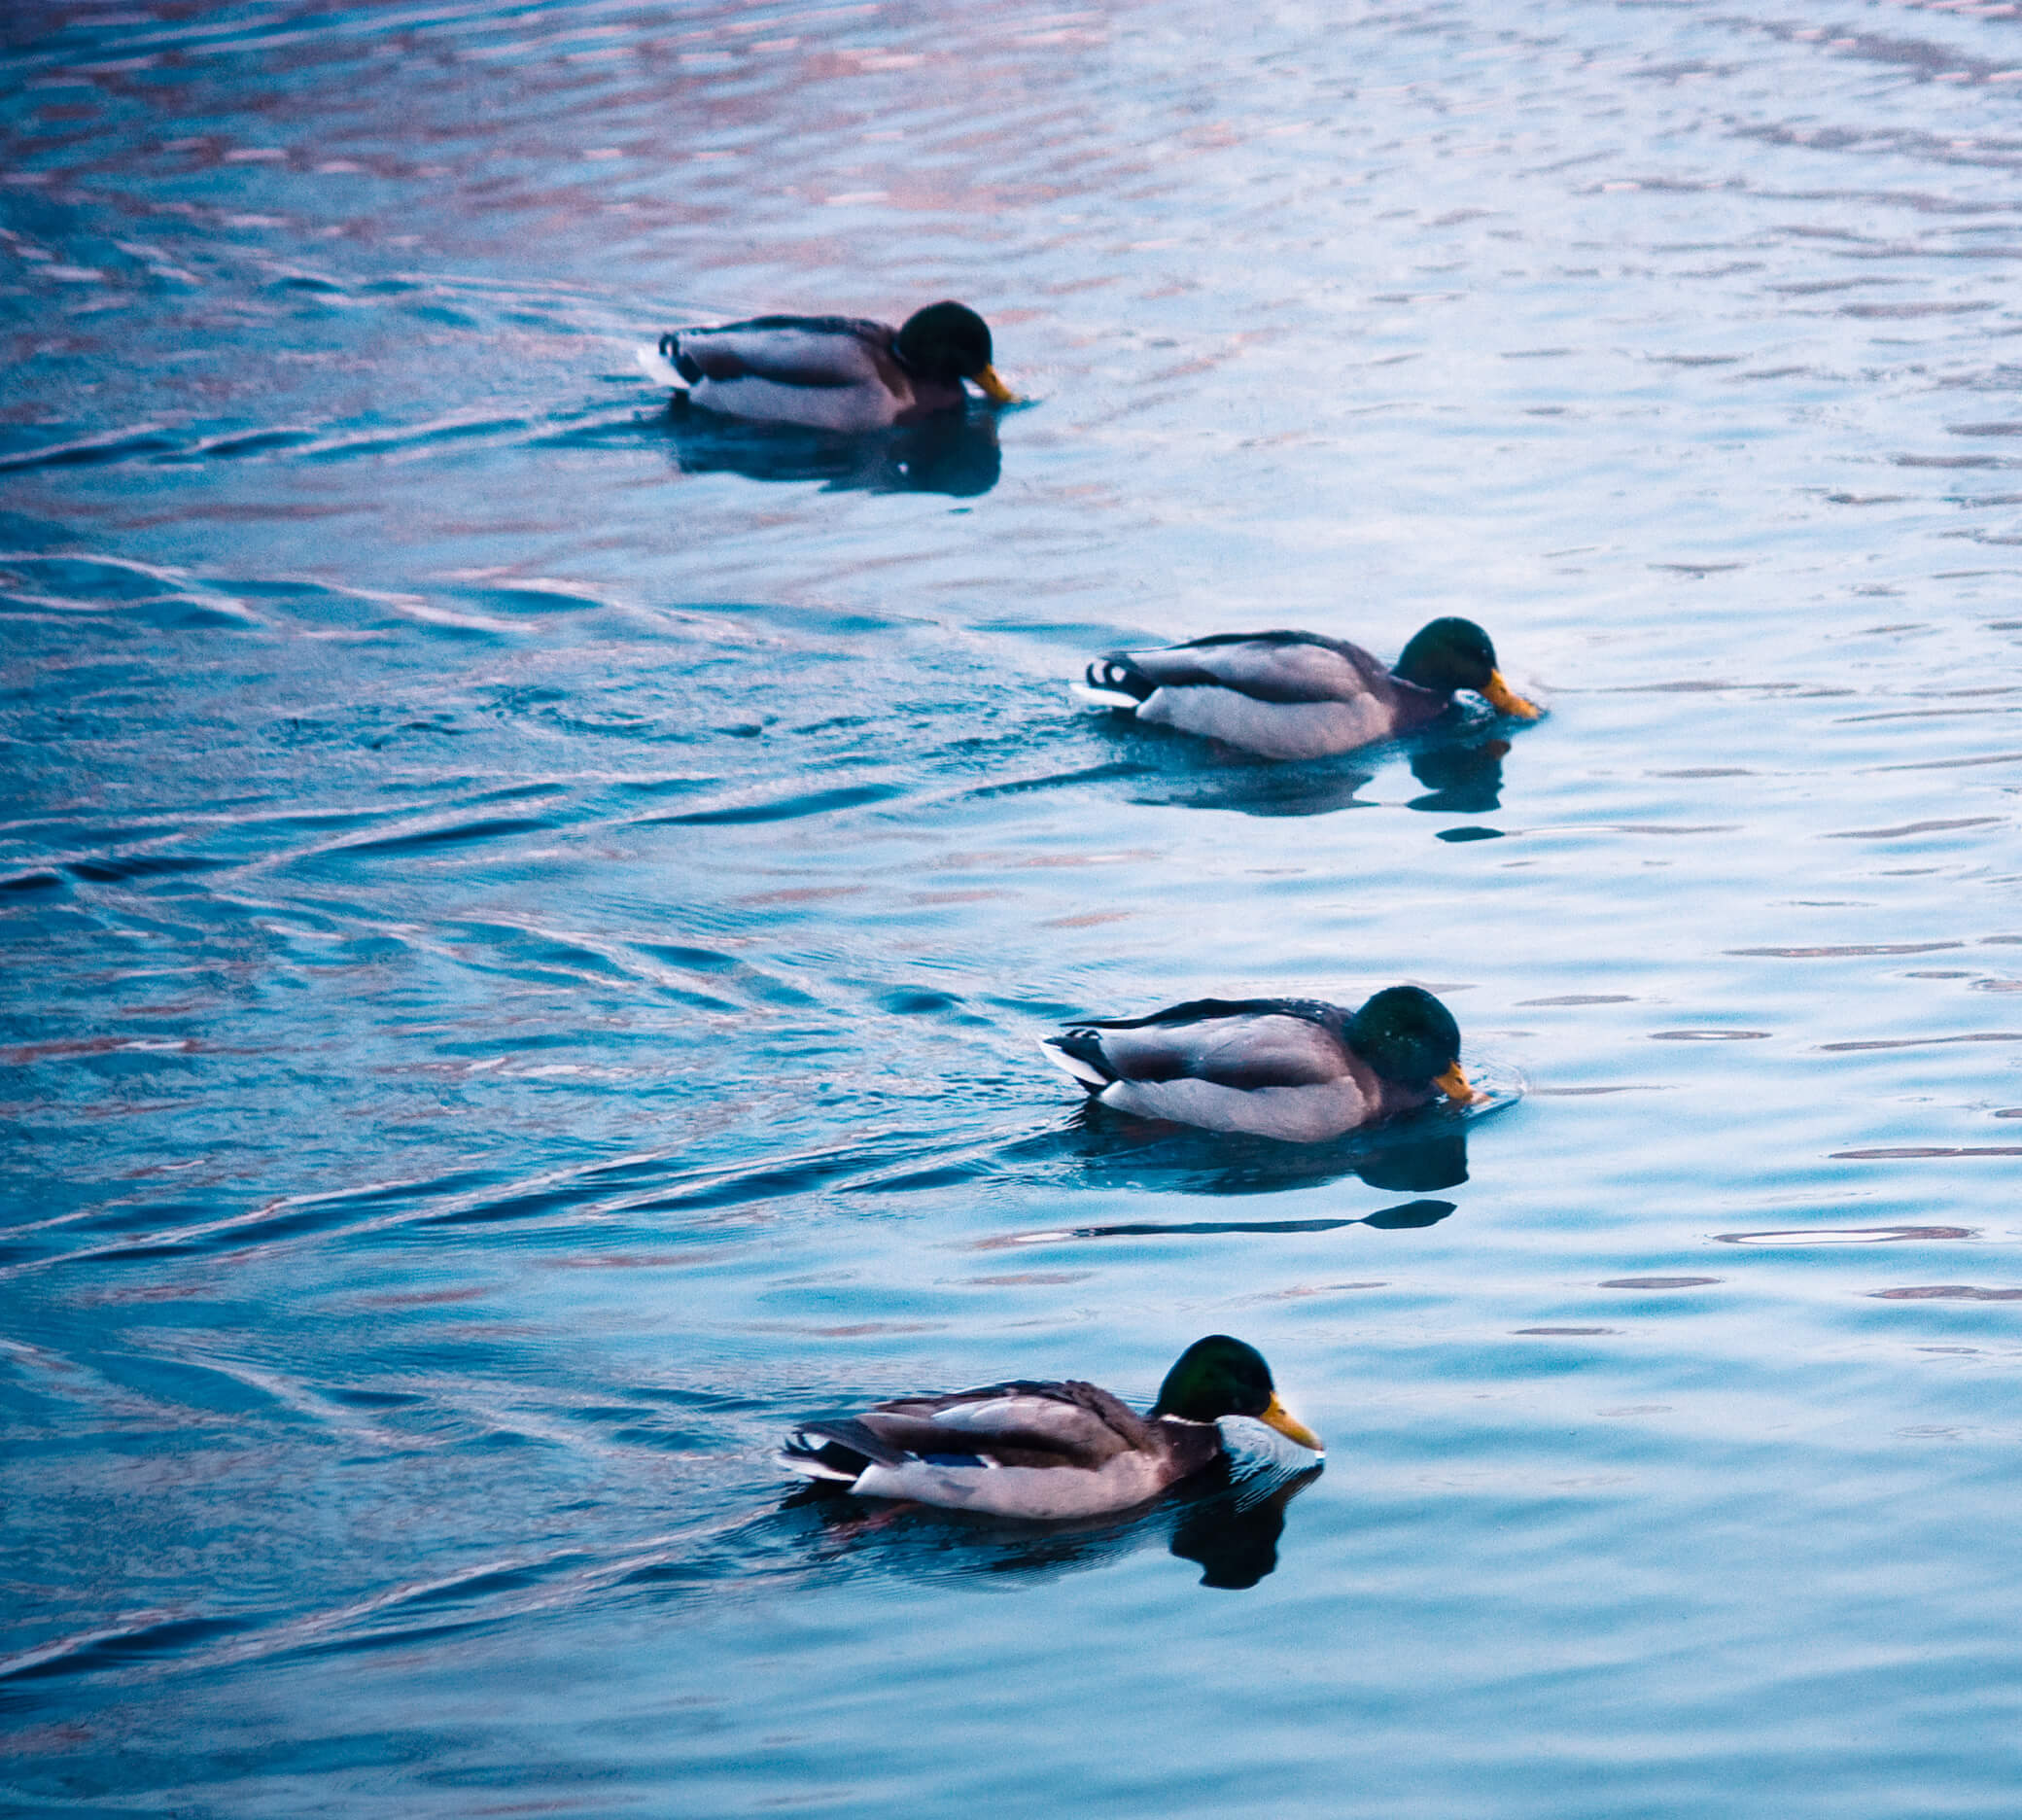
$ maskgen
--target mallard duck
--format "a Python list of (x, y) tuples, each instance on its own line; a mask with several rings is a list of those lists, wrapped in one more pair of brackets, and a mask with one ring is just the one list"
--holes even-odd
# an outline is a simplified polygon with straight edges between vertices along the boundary
[(965, 406), (964, 379), (973, 380), (994, 404), (1017, 402), (992, 368), (993, 345), (989, 329), (977, 312), (959, 302), (941, 301), (919, 310), (899, 328), (862, 319), (779, 315), (671, 332), (660, 337), (658, 360), (642, 349), (642, 360), (655, 375), (685, 386), (692, 404), (735, 417), (849, 433), (868, 432)]
[(1331, 755), (1411, 732), (1447, 710), (1454, 690), (1474, 690), (1500, 712), (1529, 721), (1542, 710), (1511, 689), (1497, 668), (1494, 647), (1484, 630), (1465, 618), (1442, 617), (1420, 629), (1390, 669), (1353, 643), (1292, 630), (1214, 635), (1167, 648), (1111, 652), (1088, 665), (1081, 698), (1271, 758), (1301, 759)]
[(1035, 1519), (1076, 1519), (1122, 1511), (1144, 1502), (1224, 1455), (1226, 1445), (1218, 1424), (1225, 1416), (1250, 1416), (1318, 1454), (1323, 1444), (1278, 1403), (1269, 1366), (1252, 1347), (1224, 1335), (1212, 1335), (1190, 1346), (1168, 1373), (1152, 1410), (1142, 1418), (1112, 1393), (1087, 1382), (1015, 1381), (949, 1394), (896, 1399), (854, 1417), (803, 1423), (776, 1457), (790, 1472), (836, 1484), (861, 1496), (911, 1500), (943, 1507)]
[(1041, 1042), (1042, 1052), (1098, 1102), (1127, 1113), (1227, 1133), (1244, 1133), (1300, 1142), (1321, 1142), (1445, 1097), (1462, 1104), (1477, 1098), (1459, 1066), (1460, 1033), (1450, 1013), (1435, 996), (1415, 986), (1397, 986), (1377, 993), (1356, 1011), (1319, 1001), (1283, 998), (1187, 1001), (1139, 1018), (1088, 1020)]

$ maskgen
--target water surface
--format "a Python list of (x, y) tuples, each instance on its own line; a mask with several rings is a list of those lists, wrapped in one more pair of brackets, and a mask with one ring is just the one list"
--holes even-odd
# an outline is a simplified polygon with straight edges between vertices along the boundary
[[(23, 1812), (742, 1812), (1479, 1815), (1995, 1814), (2012, 1805), (2022, 1674), (2012, 1507), (2022, 1362), (2022, 911), (2016, 908), (2022, 544), (2022, 19), (2012, 8), (1858, 4), (1752, 18), (1706, 5), (1117, 6), (149, 5), (37, 6), (7, 21), (0, 265), (0, 918), (5, 918), (0, 1801)], [(907, 1390), (1069, 1373), (1146, 1398), (1184, 1343), (1217, 1329), (1254, 1341), (1331, 1450), (1324, 1475), (1263, 1499), (1220, 1484), (1110, 1523), (1046, 1533), (792, 1501), (767, 1455), (794, 1417)], [(1485, 1118), (1293, 1154), (1086, 1120), (1031, 1040), (1066, 1018), (1220, 993), (1356, 997), (1401, 978), (1440, 991), (1505, 1102)], [(1241, 764), (1089, 717), (1063, 684), (1108, 645), (1291, 623), (1395, 651), (1426, 618), (1476, 616), (1549, 718), (1298, 769)], [(632, 355), (665, 328), (775, 306), (895, 314), (945, 294), (982, 308), (1028, 409), (855, 446), (672, 419)]]

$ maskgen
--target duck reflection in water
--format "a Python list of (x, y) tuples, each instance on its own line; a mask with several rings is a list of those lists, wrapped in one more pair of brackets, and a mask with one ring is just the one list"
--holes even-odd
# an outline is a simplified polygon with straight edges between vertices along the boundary
[(821, 482), (825, 491), (922, 492), (970, 499), (987, 493), (999, 481), (1001, 461), (995, 417), (985, 411), (943, 413), (913, 424), (853, 434), (795, 426), (746, 421), (696, 408), (678, 396), (663, 420), (677, 465), (685, 474), (732, 473), (762, 482)]
[[(1061, 1128), (1019, 1140), (1000, 1153), (1006, 1167), (1058, 1175), (1077, 1189), (1135, 1188), (1152, 1192), (1224, 1196), (1269, 1194), (1315, 1187), (1351, 1177), (1386, 1193), (1429, 1195), (1468, 1181), (1467, 1117), (1455, 1110), (1434, 1109), (1323, 1144), (1295, 1144), (1248, 1135), (1209, 1133), (1139, 1119), (1091, 1102), (1083, 1104)], [(1355, 1219), (1063, 1229), (1061, 1237), (1121, 1237), (1163, 1232), (1324, 1231), (1359, 1222), (1387, 1230), (1434, 1224), (1455, 1210), (1450, 1201), (1420, 1201)]]
[(1440, 1107), (1321, 1144), (1295, 1144), (1240, 1133), (1215, 1133), (1131, 1116), (1091, 1101), (1076, 1109), (1063, 1128), (1017, 1145), (1023, 1156), (1066, 1164), (1083, 1187), (1125, 1187), (1200, 1195), (1265, 1195), (1352, 1179), (1388, 1193), (1419, 1195), (1456, 1187), (1468, 1179), (1468, 1123), (1464, 1114)]
[[(1374, 763), (1399, 748), (1361, 749), (1348, 757), (1291, 763), (1256, 759), (1240, 752), (1203, 753), (1199, 742), (1179, 733), (1119, 721), (1095, 725), (1121, 743), (1127, 739), (1136, 762), (1130, 780), (1131, 799), (1138, 804), (1218, 810), (1262, 818), (1298, 818), (1381, 806), (1359, 794), (1377, 775)], [(1503, 760), (1513, 748), (1502, 738), (1480, 739), (1478, 726), (1456, 737), (1419, 736), (1402, 750), (1413, 777), (1427, 791), (1408, 802), (1411, 810), (1480, 815), (1499, 809)]]
[(1502, 761), (1512, 749), (1508, 741), (1497, 738), (1475, 744), (1451, 743), (1428, 747), (1411, 753), (1409, 761), (1412, 773), (1428, 793), (1412, 800), (1407, 807), (1419, 812), (1481, 814), (1498, 810), (1503, 780)]
[(1211, 1465), (1148, 1507), (1129, 1516), (1073, 1522), (1034, 1523), (901, 1505), (874, 1509), (837, 1489), (812, 1485), (789, 1493), (781, 1504), (782, 1517), (809, 1525), (806, 1539), (827, 1570), (842, 1562), (903, 1576), (941, 1578), (1026, 1575), (1044, 1580), (1106, 1564), (1162, 1539), (1171, 1555), (1201, 1566), (1200, 1586), (1223, 1590), (1248, 1590), (1276, 1570), (1288, 1505), (1324, 1470), (1316, 1464), (1294, 1472), (1267, 1466), (1244, 1472), (1224, 1459)]

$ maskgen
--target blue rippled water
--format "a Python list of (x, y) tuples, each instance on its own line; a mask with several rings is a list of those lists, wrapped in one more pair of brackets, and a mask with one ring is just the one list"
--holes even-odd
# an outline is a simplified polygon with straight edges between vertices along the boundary
[[(2022, 630), (2022, 11), (1868, 0), (1749, 15), (1708, 4), (956, 5), (45, 2), (0, 20), (0, 1807), (28, 1814), (945, 1813), (1991, 1816), (2013, 1807), (2022, 1673), (2013, 1505), (2022, 1381), (2022, 906), (2017, 906)], [(1208, 1330), (1250, 1338), (1331, 1448), (1325, 1474), (1264, 1498), (1216, 1483), (1106, 1524), (1028, 1530), (788, 1498), (768, 1453), (803, 1413), (1015, 1375), (1085, 1375), (1137, 1397)], [(1355, 997), (1406, 977), (1445, 995), (1498, 1102), (1484, 1117), (1295, 1153), (1088, 1121), (1031, 1042), (1065, 1018), (1217, 993)], [(1547, 719), (1301, 768), (1247, 764), (1090, 718), (1064, 687), (1098, 649), (1263, 624), (1307, 625), (1393, 654), (1422, 621), (1478, 617)], [(665, 328), (775, 306), (893, 314), (945, 295), (980, 307), (1027, 408), (853, 444), (674, 418), (632, 356)]]

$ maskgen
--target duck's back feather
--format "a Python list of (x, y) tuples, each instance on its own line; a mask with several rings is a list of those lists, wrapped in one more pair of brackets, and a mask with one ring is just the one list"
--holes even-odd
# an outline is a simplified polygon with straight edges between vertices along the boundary
[(833, 389), (876, 381), (881, 373), (877, 354), (889, 351), (893, 332), (885, 325), (861, 319), (775, 315), (731, 324), (682, 331), (670, 336), (676, 368), (691, 384), (754, 378), (788, 386)]
[(1365, 693), (1385, 697), (1397, 685), (1379, 660), (1352, 643), (1296, 631), (1282, 630), (1250, 634), (1219, 634), (1162, 649), (1117, 653), (1108, 661), (1123, 660), (1157, 687), (1213, 686), (1232, 689), (1256, 701), (1284, 705), (1346, 700)]
[(1113, 652), (1088, 666), (1089, 698), (1133, 712), (1136, 718), (1271, 757), (1308, 758), (1330, 755), (1394, 736), (1433, 718), (1447, 705), (1440, 695), (1395, 678), (1373, 654), (1348, 642), (1299, 631), (1277, 630), (1258, 633), (1215, 635), (1163, 649)]
[(662, 338), (662, 349), (689, 387), (693, 404), (745, 419), (853, 433), (879, 429), (961, 405), (966, 398), (959, 382), (931, 382), (907, 372), (894, 354), (895, 330), (868, 319), (772, 315), (730, 324), (681, 331)]
[(1018, 1464), (1096, 1467), (1127, 1449), (1145, 1445), (1153, 1434), (1148, 1424), (1114, 1395), (1081, 1380), (1051, 1382), (1015, 1381), (941, 1396), (900, 1399), (878, 1406), (861, 1418), (866, 1426), (892, 1444), (919, 1452), (922, 1444), (945, 1442), (991, 1454), (1009, 1464), (1011, 1453), (1043, 1455), (1014, 1462)]
[(1220, 1433), (1210, 1424), (1146, 1420), (1110, 1393), (1084, 1382), (1015, 1381), (946, 1395), (893, 1400), (854, 1418), (806, 1423), (790, 1438), (780, 1462), (808, 1477), (842, 1482), (859, 1493), (1017, 1516), (1058, 1518), (1129, 1508), (1205, 1464), (1221, 1451)]
[(1179, 1004), (1139, 1019), (1088, 1020), (1065, 1033), (1086, 1059), (1098, 1057), (1109, 1079), (1151, 1082), (1189, 1078), (1243, 1090), (1279, 1086), (1305, 1086), (1338, 1078), (1356, 1066), (1343, 1036), (1347, 1012), (1317, 1001), (1283, 999), (1222, 1000), (1204, 999)]
[(1349, 1012), (1318, 1001), (1290, 999), (1193, 1000), (1138, 1019), (1090, 1020), (1041, 1044), (1044, 1052), (1103, 1104), (1128, 1113), (1223, 1132), (1245, 1133), (1302, 1142), (1322, 1141), (1430, 1101), (1432, 1089), (1413, 1090), (1382, 1079), (1349, 1049), (1344, 1033)]

